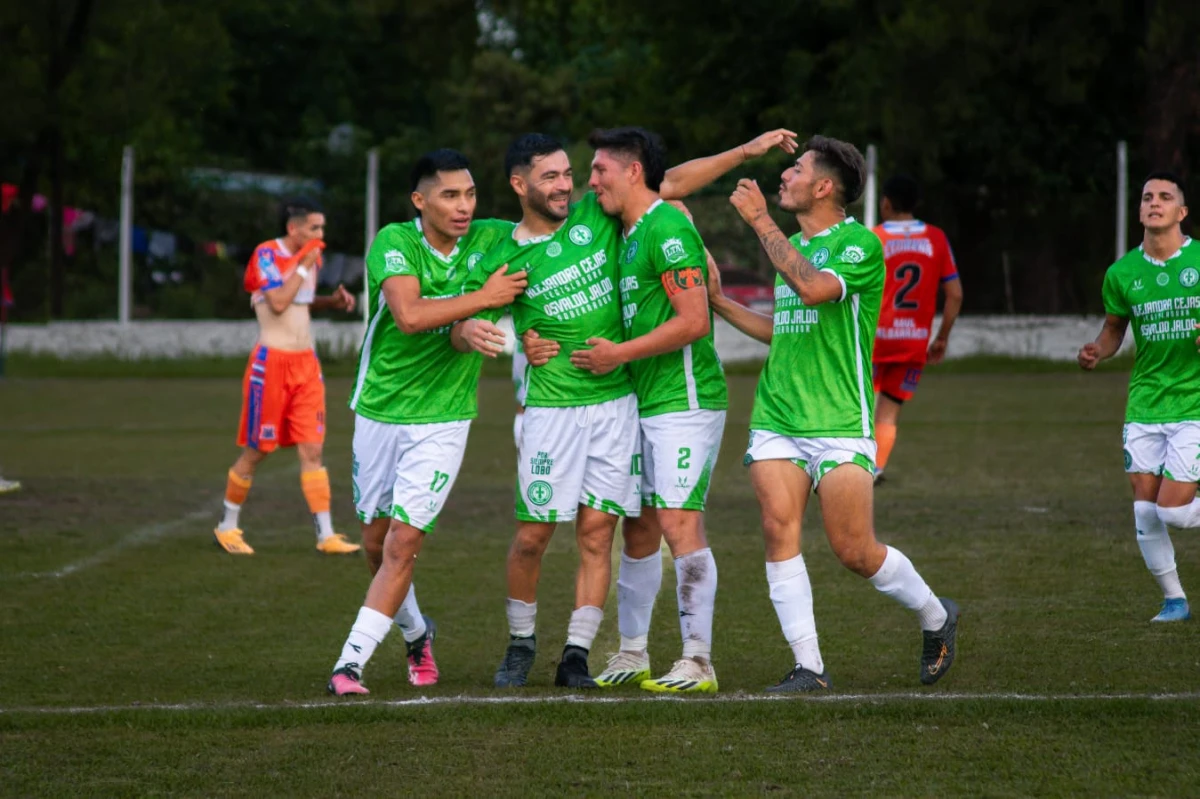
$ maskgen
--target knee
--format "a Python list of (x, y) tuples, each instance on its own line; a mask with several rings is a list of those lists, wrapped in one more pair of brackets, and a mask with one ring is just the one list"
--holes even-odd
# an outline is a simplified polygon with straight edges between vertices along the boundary
[(510, 548), (510, 557), (525, 560), (540, 560), (548, 544), (548, 537), (543, 536), (540, 531), (526, 530), (518, 530)]
[(598, 529), (581, 532), (577, 537), (577, 543), (581, 559), (593, 560), (598, 559), (607, 559), (611, 557), (612, 541), (612, 532)]
[(873, 547), (858, 544), (836, 543), (831, 540), (831, 546), (842, 565), (849, 570), (865, 578), (870, 577), (878, 571), (882, 561), (873, 550)]
[(799, 521), (789, 515), (774, 513), (764, 509), (762, 516), (762, 528), (765, 540), (769, 542), (782, 542), (799, 535)]
[(402, 565), (411, 563), (416, 557), (420, 550), (424, 533), (407, 525), (392, 526), (389, 530), (382, 547), (382, 555), (385, 562)]
[(382, 563), (384, 555), (384, 549), (383, 542), (377, 538), (373, 537), (364, 536), (362, 542), (363, 550), (369, 563), (373, 564), (377, 568)]
[(643, 519), (626, 518), (622, 532), (624, 553), (634, 559), (642, 559), (652, 554), (659, 549), (661, 543), (660, 534), (656, 526)]
[(303, 470), (308, 471), (320, 469), (322, 465), (322, 446), (319, 444), (297, 444), (297, 454)]

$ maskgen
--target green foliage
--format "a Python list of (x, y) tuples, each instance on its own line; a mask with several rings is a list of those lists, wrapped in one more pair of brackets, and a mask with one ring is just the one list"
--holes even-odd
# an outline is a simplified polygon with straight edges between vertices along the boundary
[[(1098, 280), (1112, 257), (1114, 141), (1130, 141), (1133, 183), (1154, 164), (1193, 172), (1200, 153), (1200, 66), (1190, 45), (1200, 37), (1200, 5), (1135, 0), (1049, 5), (1031, 0), (817, 0), (796, 5), (754, 0), (662, 0), (652, 6), (630, 0), (352, 0), (220, 0), (208, 3), (120, 0), (96, 3), (78, 60), (59, 92), (49, 92), (50, 54), (78, 0), (55, 0), (0, 7), (5, 56), (0, 65), (9, 113), (0, 118), (0, 179), (17, 180), (44, 124), (61, 121), (67, 159), (67, 203), (115, 217), (121, 146), (137, 147), (137, 224), (250, 246), (275, 232), (271, 198), (200, 192), (186, 180), (190, 167), (208, 166), (300, 175), (321, 182), (332, 250), (363, 252), (364, 153), (376, 146), (381, 152), (381, 220), (410, 218), (408, 169), (419, 153), (451, 145), (471, 155), (480, 192), (479, 215), (513, 216), (518, 208), (501, 168), (504, 149), (515, 134), (538, 129), (568, 141), (580, 187), (587, 181), (586, 135), (593, 127), (640, 123), (664, 134), (673, 163), (725, 149), (778, 125), (879, 145), (882, 177), (900, 169), (921, 178), (927, 198), (920, 214), (947, 229), (959, 255), (968, 310), (1004, 310), (1006, 257), (1017, 312), (1098, 310)], [(726, 259), (765, 269), (758, 245), (722, 202), (738, 175), (777, 182), (782, 158), (747, 165), (694, 200), (699, 227)], [(43, 230), (29, 230), (14, 280), (35, 287), (20, 299), (19, 314), (40, 313), (42, 281), (18, 273), (44, 273)], [(71, 287), (102, 276), (78, 259), (69, 264)]]

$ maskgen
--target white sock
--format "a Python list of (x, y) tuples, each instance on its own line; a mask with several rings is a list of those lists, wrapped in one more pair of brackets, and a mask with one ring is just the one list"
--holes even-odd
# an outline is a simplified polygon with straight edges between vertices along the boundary
[(813, 609), (813, 599), (811, 586), (802, 554), (785, 561), (766, 563), (766, 572), (771, 600), (775, 608), (784, 636), (793, 652), (796, 664), (817, 674), (824, 673), (824, 665), (820, 653)]
[(529, 637), (534, 635), (537, 609), (537, 603), (528, 603), (512, 598), (506, 598), (506, 612), (511, 636), (518, 637)]
[(335, 664), (334, 671), (348, 666), (360, 676), (365, 666), (378, 646), (386, 637), (392, 625), (392, 620), (383, 614), (364, 605), (360, 610), (343, 647), (341, 656)]
[(1169, 507), (1157, 506), (1157, 514), (1163, 523), (1181, 529), (1188, 529), (1200, 527), (1200, 497), (1196, 497), (1189, 505), (1178, 507)]
[(1133, 504), (1138, 545), (1148, 569), (1158, 582), (1164, 594), (1164, 598), (1186, 598), (1179, 579), (1176, 566), (1174, 549), (1166, 525), (1160, 517), (1158, 508), (1154, 502), (1136, 500)]
[(575, 646), (589, 651), (593, 643), (603, 617), (603, 609), (593, 606), (583, 606), (574, 610), (570, 619), (566, 644), (568, 646)]
[(717, 567), (710, 548), (702, 549), (676, 559), (674, 563), (677, 579), (677, 595), (683, 644), (683, 657), (711, 660), (713, 615), (718, 582)]
[(411, 584), (408, 592), (398, 611), (393, 618), (394, 623), (400, 628), (405, 641), (410, 643), (419, 639), (426, 633), (426, 625), (415, 595), (415, 586)]
[(331, 512), (326, 511), (313, 514), (314, 524), (316, 528), (317, 538), (318, 541), (323, 541), (334, 534), (331, 518)]
[(882, 593), (892, 598), (908, 609), (917, 612), (922, 630), (935, 631), (941, 629), (945, 624), (947, 616), (944, 606), (917, 572), (909, 559), (897, 549), (888, 546), (884, 562), (876, 574), (869, 578), (871, 583)]
[(225, 531), (237, 529), (239, 525), (239, 516), (242, 505), (234, 504), (225, 499), (224, 504), (224, 515), (218, 525), (218, 531)]
[(618, 615), (618, 625), (621, 638), (620, 649), (629, 652), (643, 652), (647, 649), (653, 606), (662, 582), (662, 559), (661, 549), (644, 558), (634, 559), (622, 552), (617, 581)]

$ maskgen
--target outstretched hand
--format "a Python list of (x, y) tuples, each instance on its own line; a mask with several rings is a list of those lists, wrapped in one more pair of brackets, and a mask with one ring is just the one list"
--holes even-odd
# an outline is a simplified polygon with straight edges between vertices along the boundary
[(781, 128), (764, 133), (742, 146), (743, 152), (747, 159), (761, 157), (776, 147), (789, 154), (794, 154), (798, 148), (796, 132)]

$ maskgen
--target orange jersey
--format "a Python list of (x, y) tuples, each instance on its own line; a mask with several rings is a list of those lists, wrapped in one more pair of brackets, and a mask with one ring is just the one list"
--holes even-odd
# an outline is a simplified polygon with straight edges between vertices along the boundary
[(919, 220), (884, 222), (873, 229), (884, 247), (886, 279), (878, 325), (873, 359), (875, 363), (892, 362), (925, 363), (933, 319), (936, 313), (938, 288), (943, 282), (958, 279), (956, 264), (949, 242), (941, 229)]
[[(244, 278), (244, 287), (251, 296), (251, 305), (263, 302), (263, 292), (282, 286), (297, 264), (298, 258), (289, 251), (279, 238), (258, 244), (247, 266)], [(304, 284), (296, 294), (292, 304), (311, 304), (316, 292), (317, 268), (310, 271)], [(321, 263), (319, 254), (317, 264)]]

